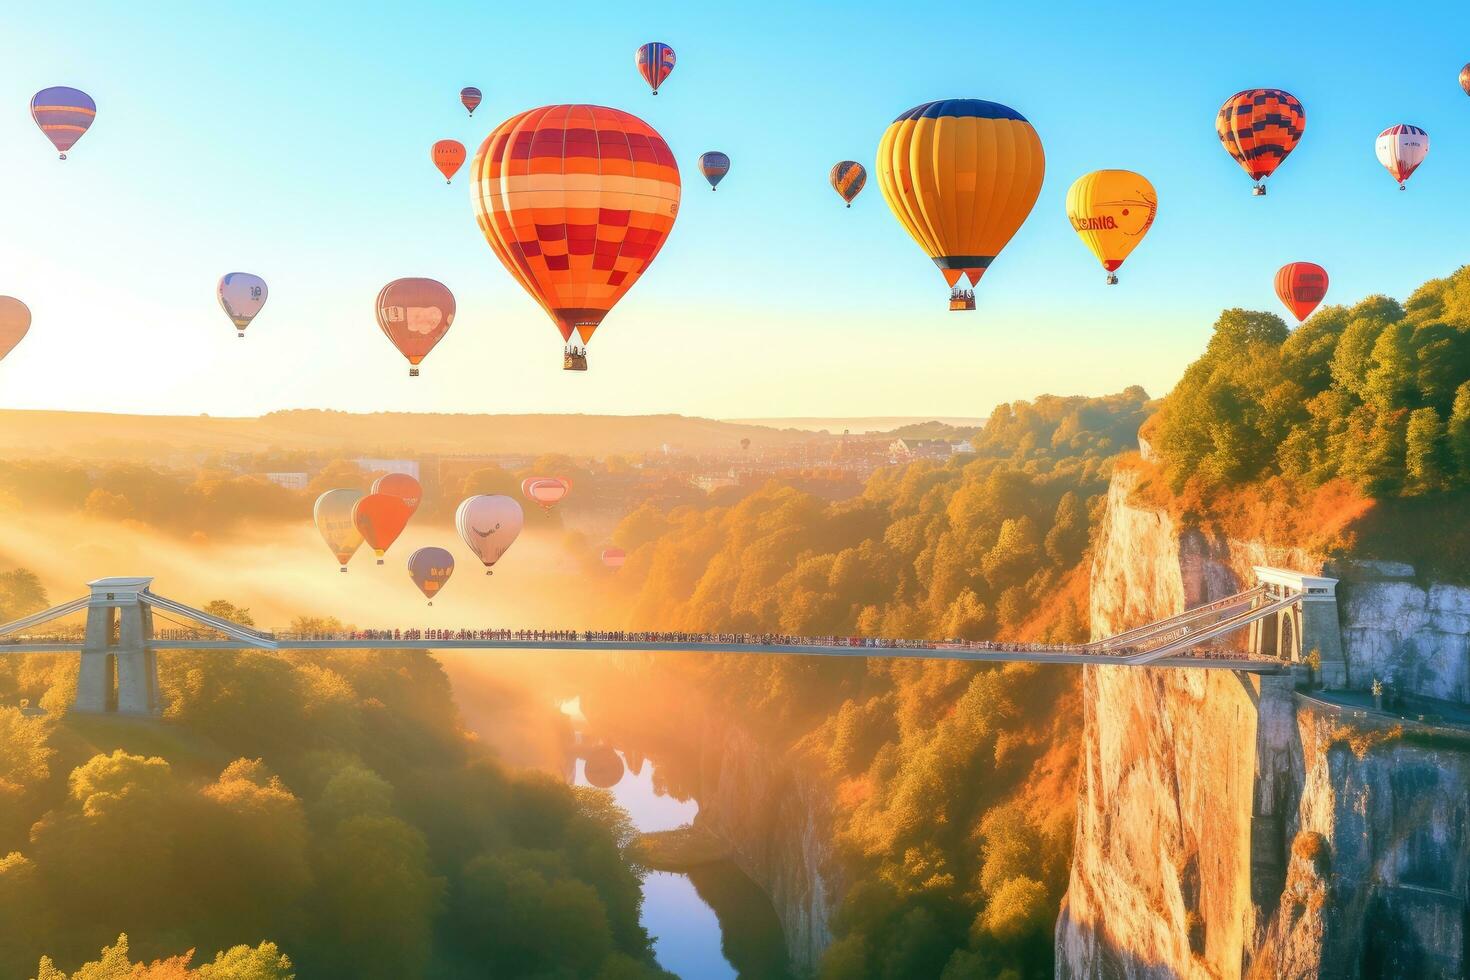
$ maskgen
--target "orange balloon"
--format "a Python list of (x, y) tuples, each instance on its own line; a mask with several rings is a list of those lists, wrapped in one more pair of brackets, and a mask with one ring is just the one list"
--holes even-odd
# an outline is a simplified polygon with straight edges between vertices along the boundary
[(456, 140), (444, 139), (434, 143), (431, 152), (431, 157), (435, 166), (443, 175), (446, 179), (446, 184), (451, 183), (454, 176), (466, 160), (467, 152), (463, 144)]
[(388, 493), (372, 493), (360, 499), (353, 507), (353, 521), (364, 540), (374, 551), (378, 559), (377, 564), (383, 564), (382, 556), (402, 532), (414, 511), (402, 498)]
[(398, 497), (408, 504), (412, 512), (416, 512), (422, 498), (422, 487), (417, 479), (407, 473), (389, 473), (380, 477), (372, 484), (371, 493), (384, 493)]
[(501, 124), (485, 140), (472, 160), (471, 195), (480, 228), (496, 256), (519, 284), (543, 307), (566, 342), (575, 330), (586, 343), (610, 310), (648, 268), (667, 239), (676, 218), (681, 193), (677, 161), (663, 138), (648, 124), (625, 111), (592, 105), (555, 105), (522, 112)]

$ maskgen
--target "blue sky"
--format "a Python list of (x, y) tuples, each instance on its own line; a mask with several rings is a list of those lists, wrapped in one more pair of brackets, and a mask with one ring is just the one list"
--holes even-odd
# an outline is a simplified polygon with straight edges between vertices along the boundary
[[(1455, 76), (1470, 56), (1470, 11), (1457, 4), (1286, 3), (1201, 10), (1187, 4), (844, 4), (833, 12), (783, 4), (571, 3), (555, 4), (151, 4), (146, 15), (118, 4), (70, 3), (64, 20), (41, 4), (12, 5), (0, 18), (9, 53), (0, 68), (0, 292), (23, 298), (36, 314), (31, 337), (0, 365), (0, 406), (245, 415), (285, 407), (461, 411), (677, 412), (715, 416), (982, 415), (997, 401), (1051, 393), (1103, 393), (1137, 382), (1160, 395), (1199, 351), (1220, 308), (1238, 305), (1279, 311), (1271, 275), (1286, 260), (1319, 261), (1331, 274), (1330, 303), (1382, 291), (1401, 297), (1425, 278), (1450, 273), (1470, 256), (1470, 104)], [(556, 330), (495, 261), (474, 223), (463, 171), (448, 188), (428, 161), (431, 142), (450, 136), (473, 148), (500, 119), (525, 108), (569, 100), (615, 105), (643, 116), (665, 136), (683, 165), (684, 206), (664, 253), (597, 333), (587, 376), (561, 372)], [(830, 164), (848, 157), (869, 166), (885, 125), (913, 104), (953, 96), (1011, 104), (1035, 124), (1047, 153), (1047, 178), (1032, 216), (981, 283), (975, 314), (947, 313), (942, 278), (890, 215), (874, 180), (849, 212), (825, 183)], [(1063, 198), (1074, 177), (1102, 166), (1140, 170), (1159, 190), (1160, 217), (1113, 287), (1065, 222)], [(1213, 114), (1226, 96), (1253, 85), (1288, 88), (1306, 105), (1307, 135), (1260, 200), (1214, 137)], [(415, 381), (374, 324), (371, 304), (383, 282), (412, 274), (442, 279), (459, 299), (458, 321)], [(95, 96), (99, 120), (61, 164), (26, 112), (33, 91), (63, 83)], [(1398, 121), (1424, 126), (1433, 138), (1429, 159), (1401, 194), (1373, 156), (1375, 134)], [(213, 295), (225, 271), (256, 271), (271, 283), (270, 301), (244, 341), (236, 339)], [(679, 66), (655, 99), (632, 67), (636, 45), (657, 38), (676, 48)], [(708, 192), (693, 163), (708, 148), (728, 152), (734, 165), (717, 194)], [(473, 120), (456, 101), (466, 83), (486, 92)]]

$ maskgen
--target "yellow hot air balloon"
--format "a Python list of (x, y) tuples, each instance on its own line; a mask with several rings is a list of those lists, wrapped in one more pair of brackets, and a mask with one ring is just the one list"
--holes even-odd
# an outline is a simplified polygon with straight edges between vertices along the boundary
[(1093, 252), (1108, 273), (1107, 284), (1117, 284), (1115, 272), (1152, 226), (1157, 210), (1157, 195), (1151, 183), (1141, 175), (1128, 170), (1095, 170), (1079, 178), (1069, 189), (1066, 202), (1066, 211), (1073, 228), (1086, 246)]
[[(963, 274), (974, 286), (1029, 215), (1041, 189), (1045, 167), (1043, 147), (1034, 127), (1014, 109), (992, 102), (959, 98), (920, 105), (899, 116), (884, 133), (877, 154), (876, 168), (882, 194), (900, 223), (935, 262), (953, 289)], [(974, 308), (972, 303), (950, 304), (952, 309)]]

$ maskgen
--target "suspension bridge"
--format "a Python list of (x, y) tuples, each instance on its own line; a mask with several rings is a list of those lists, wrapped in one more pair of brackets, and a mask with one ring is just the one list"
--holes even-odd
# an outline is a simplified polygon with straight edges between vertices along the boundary
[[(154, 592), (151, 577), (113, 577), (90, 582), (88, 594), (0, 626), (0, 654), (81, 652), (75, 711), (148, 715), (161, 711), (156, 655), (167, 650), (368, 650), (372, 649), (692, 652), (1123, 666), (1147, 668), (1199, 668), (1261, 674), (1284, 673), (1309, 650), (1316, 651), (1327, 683), (1344, 673), (1333, 579), (1264, 566), (1255, 568), (1256, 583), (1250, 588), (1100, 640), (1073, 644), (897, 640), (835, 636), (813, 637), (767, 634), (565, 631), (489, 629), (372, 629), (306, 634), (241, 625)], [(58, 624), (85, 612), (82, 629), (67, 631)], [(155, 630), (155, 619), (180, 627)], [(1246, 642), (1226, 643), (1246, 631)]]

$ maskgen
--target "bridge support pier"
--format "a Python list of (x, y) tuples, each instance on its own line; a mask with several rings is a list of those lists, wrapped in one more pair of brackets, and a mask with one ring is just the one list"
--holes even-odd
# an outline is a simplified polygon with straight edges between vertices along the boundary
[(1305, 663), (1314, 651), (1320, 658), (1319, 683), (1328, 688), (1341, 688), (1347, 685), (1347, 672), (1342, 645), (1335, 593), (1337, 580), (1280, 569), (1257, 566), (1255, 570), (1258, 583), (1266, 587), (1261, 602), (1270, 602), (1292, 592), (1300, 594), (1300, 601), (1287, 609), (1258, 621), (1250, 627), (1250, 651), (1258, 655), (1278, 657), (1288, 662)]
[(79, 712), (154, 715), (161, 711), (158, 687), (156, 654), (151, 647), (153, 628), (151, 609), (139, 598), (152, 582), (151, 578), (102, 578), (89, 584), (91, 589), (74, 710)]

